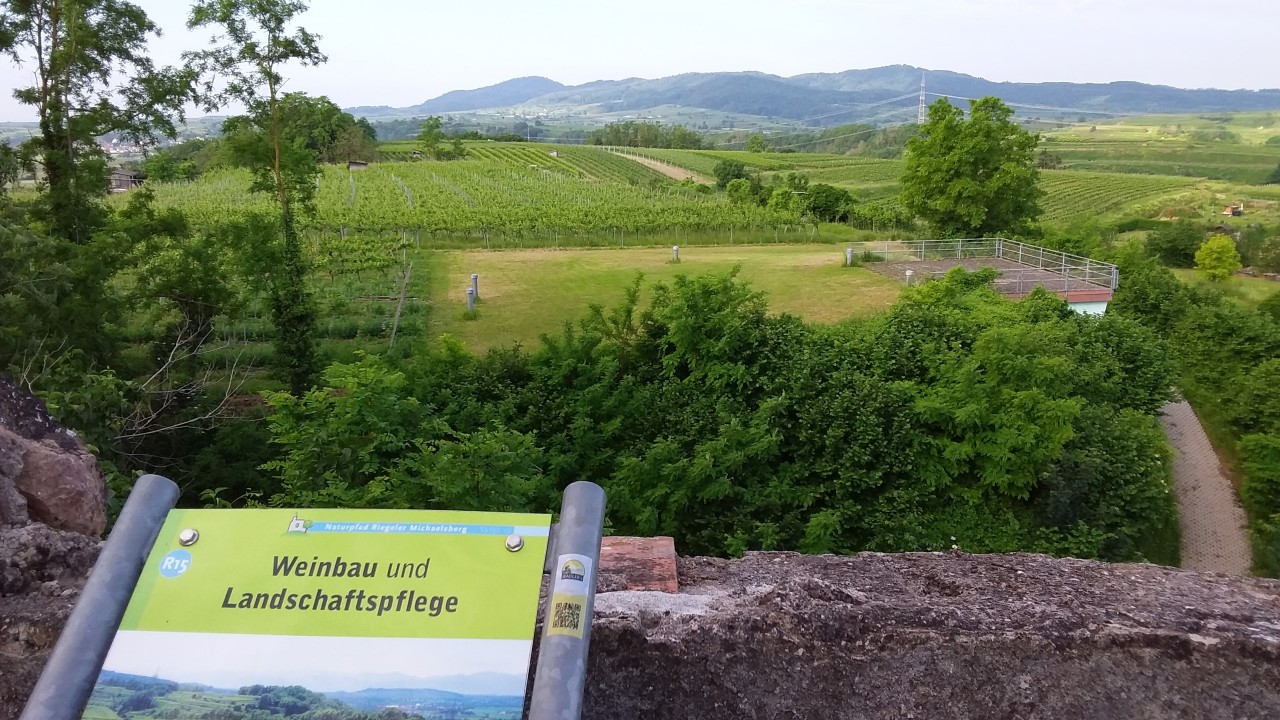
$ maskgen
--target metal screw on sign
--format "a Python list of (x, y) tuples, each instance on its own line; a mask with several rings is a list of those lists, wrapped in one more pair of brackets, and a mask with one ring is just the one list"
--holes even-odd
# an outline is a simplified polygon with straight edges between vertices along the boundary
[(185, 547), (193, 545), (198, 541), (200, 536), (198, 531), (196, 529), (188, 528), (181, 531), (178, 537), (179, 544)]
[(511, 534), (506, 537), (505, 542), (506, 549), (511, 552), (519, 552), (524, 547), (525, 543), (524, 539), (519, 534)]

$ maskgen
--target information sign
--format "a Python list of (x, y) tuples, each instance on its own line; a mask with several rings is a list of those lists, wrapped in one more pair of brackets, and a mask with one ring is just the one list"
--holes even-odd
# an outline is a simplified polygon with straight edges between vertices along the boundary
[[(286, 717), (313, 710), (329, 710), (334, 718), (372, 716), (392, 707), (421, 717), (519, 717), (524, 694), (551, 516), (435, 511), (271, 510), (175, 510), (169, 514), (144, 568), (83, 717), (155, 717), (158, 709), (179, 711), (174, 717)], [(577, 593), (570, 577), (555, 592)]]

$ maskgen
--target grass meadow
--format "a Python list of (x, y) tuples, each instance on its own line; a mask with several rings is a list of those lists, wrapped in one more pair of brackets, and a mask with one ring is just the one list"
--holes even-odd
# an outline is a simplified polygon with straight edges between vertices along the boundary
[[(671, 248), (479, 251), (445, 251), (434, 254), (430, 285), (431, 316), (427, 324), (428, 337), (451, 333), (476, 352), (517, 342), (526, 347), (536, 346), (542, 334), (559, 330), (565, 322), (582, 317), (591, 304), (614, 305), (622, 300), (624, 289), (641, 273), (646, 290), (655, 283), (670, 280), (680, 274), (694, 275), (740, 268), (741, 277), (766, 293), (771, 311), (794, 314), (814, 322), (830, 323), (871, 315), (891, 306), (902, 290), (899, 284), (861, 268), (843, 268), (843, 247), (830, 245), (782, 245), (778, 246), (696, 247), (681, 248), (679, 264), (671, 263)], [(480, 300), (475, 318), (466, 317), (466, 292), (472, 272), (480, 275)]]

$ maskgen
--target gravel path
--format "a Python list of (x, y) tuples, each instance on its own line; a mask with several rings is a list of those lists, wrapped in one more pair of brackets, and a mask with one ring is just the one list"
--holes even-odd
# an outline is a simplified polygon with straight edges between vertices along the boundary
[(1179, 504), (1182, 567), (1186, 569), (1241, 575), (1248, 575), (1251, 565), (1251, 553), (1246, 531), (1246, 516), (1238, 501), (1235, 491), (1208, 439), (1199, 420), (1188, 402), (1183, 401), (1165, 405), (1162, 420), (1167, 437), (1175, 451), (1173, 472)]
[(690, 178), (701, 184), (714, 184), (714, 180), (677, 166), (650, 158), (624, 153), (614, 152), (614, 154), (642, 164), (672, 179), (679, 180)]

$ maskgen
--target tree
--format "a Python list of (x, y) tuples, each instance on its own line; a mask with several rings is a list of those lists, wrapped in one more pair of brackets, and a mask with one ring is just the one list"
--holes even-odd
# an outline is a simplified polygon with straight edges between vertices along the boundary
[(716, 178), (716, 183), (717, 187), (723, 190), (732, 180), (741, 178), (743, 179), (747, 178), (746, 166), (742, 162), (735, 160), (721, 160), (713, 167), (713, 174)]
[(1036, 158), (1036, 167), (1043, 170), (1060, 169), (1063, 165), (1063, 161), (1061, 157), (1055, 154), (1049, 153), (1047, 149), (1042, 148)]
[(442, 119), (436, 115), (427, 118), (421, 123), (420, 130), (416, 138), (426, 156), (436, 159), (440, 159), (441, 147), (446, 137), (442, 129)]
[(1229, 237), (1224, 235), (1215, 235), (1204, 243), (1195, 254), (1196, 267), (1207, 276), (1211, 281), (1218, 282), (1224, 281), (1241, 269), (1240, 257), (1233, 240)]
[(1264, 184), (1280, 184), (1280, 165), (1277, 166), (1268, 176), (1264, 181)]
[(823, 183), (817, 183), (809, 186), (807, 198), (807, 205), (809, 213), (818, 220), (824, 222), (843, 222), (848, 219), (850, 210), (854, 203), (854, 199), (848, 190)]
[(1038, 185), (1039, 174), (1032, 159), (1039, 137), (1027, 132), (1010, 120), (1014, 112), (996, 97), (971, 101), (968, 120), (960, 109), (941, 98), (930, 107), (928, 121), (908, 143), (901, 195), (902, 203), (909, 211), (931, 223), (939, 234), (946, 236), (988, 236), (1000, 233), (1022, 233), (1030, 229), (1041, 213), (1039, 201), (1043, 194)]
[(329, 149), (329, 154), (333, 162), (362, 161), (372, 161), (377, 159), (377, 143), (366, 134), (363, 128), (355, 125), (340, 132)]
[(1190, 267), (1195, 263), (1197, 250), (1203, 242), (1204, 232), (1190, 221), (1183, 219), (1148, 235), (1146, 242), (1148, 252), (1160, 260), (1165, 266), (1182, 268)]
[(747, 152), (758, 153), (766, 152), (770, 149), (768, 143), (763, 134), (757, 133), (752, 135), (747, 139), (746, 148)]
[(1267, 272), (1280, 272), (1280, 237), (1272, 237), (1264, 240), (1261, 245), (1256, 254), (1255, 265), (1259, 268)]
[(296, 228), (295, 205), (305, 211), (313, 209), (316, 176), (320, 173), (315, 153), (286, 138), (281, 98), (282, 66), (294, 61), (305, 67), (327, 61), (317, 46), (318, 38), (302, 28), (289, 29), (295, 18), (308, 8), (301, 0), (199, 0), (192, 8), (188, 24), (191, 29), (214, 26), (222, 31), (214, 38), (209, 49), (183, 54), (202, 75), (201, 95), (209, 111), (233, 101), (245, 105), (248, 114), (223, 123), (233, 153), (248, 160), (255, 174), (254, 190), (273, 192), (278, 205), (283, 239), (280, 256), (281, 275), (271, 277), (272, 313), (277, 330), (276, 351), (291, 390), (299, 395), (313, 384), (320, 368), (315, 349), (315, 311), (306, 283), (307, 267)]
[(141, 7), (123, 0), (9, 0), (0, 5), (0, 50), (16, 63), (29, 69), (35, 84), (14, 90), (16, 100), (37, 110), (40, 133), (23, 144), (23, 156), (43, 166), (45, 188), (34, 208), (35, 216), (54, 234), (78, 244), (87, 243), (93, 232), (105, 222), (107, 214), (100, 201), (108, 189), (107, 156), (96, 139), (113, 132), (143, 145), (153, 144), (157, 136), (176, 137), (175, 121), (183, 119), (183, 107), (191, 98), (194, 74), (188, 69), (155, 68), (147, 50), (147, 41), (160, 32)]
[(5, 199), (11, 186), (15, 186), (23, 169), (23, 165), (20, 153), (7, 142), (0, 143), (0, 203)]
[(734, 178), (725, 186), (725, 190), (730, 202), (737, 204), (750, 205), (756, 204), (757, 201), (753, 190), (750, 181), (744, 178)]
[(141, 170), (148, 180), (154, 182), (168, 182), (180, 180), (192, 180), (196, 178), (197, 172), (195, 163), (189, 160), (180, 160), (171, 152), (161, 150), (148, 156), (141, 164)]

